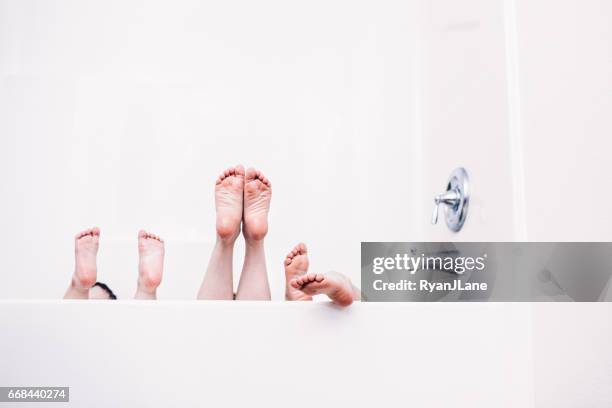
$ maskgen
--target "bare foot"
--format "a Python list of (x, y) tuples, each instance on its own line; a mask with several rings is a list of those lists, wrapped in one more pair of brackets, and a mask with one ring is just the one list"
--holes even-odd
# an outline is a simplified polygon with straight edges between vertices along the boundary
[(271, 183), (261, 172), (252, 168), (246, 170), (244, 190), (244, 218), (243, 232), (246, 240), (262, 240), (268, 232), (268, 214), (271, 198)]
[(241, 165), (226, 169), (217, 179), (215, 189), (215, 203), (217, 216), (216, 221), (216, 227), (219, 238), (225, 241), (232, 241), (236, 239), (239, 234), (243, 213), (243, 207), (244, 169)]
[(78, 290), (87, 291), (95, 284), (97, 277), (96, 257), (98, 252), (100, 231), (99, 228), (95, 227), (81, 232), (75, 236), (75, 272), (73, 278), (73, 284)]
[(325, 274), (313, 273), (309, 273), (292, 279), (289, 283), (291, 287), (304, 293), (311, 296), (322, 294), (326, 295), (335, 303), (342, 306), (349, 306), (353, 301), (353, 287), (351, 281), (345, 276), (336, 272), (329, 272)]
[(139, 269), (138, 290), (147, 293), (154, 293), (161, 282), (162, 278), (164, 254), (165, 253), (164, 242), (159, 236), (140, 230), (138, 236), (139, 262)]
[(309, 265), (309, 262), (307, 254), (307, 248), (305, 244), (301, 243), (292, 248), (294, 249), (287, 254), (284, 263), (285, 267), (286, 285), (286, 291), (285, 296), (286, 300), (295, 301), (299, 300), (306, 301), (312, 300), (312, 296), (306, 294), (302, 291), (290, 285), (291, 280), (307, 273)]

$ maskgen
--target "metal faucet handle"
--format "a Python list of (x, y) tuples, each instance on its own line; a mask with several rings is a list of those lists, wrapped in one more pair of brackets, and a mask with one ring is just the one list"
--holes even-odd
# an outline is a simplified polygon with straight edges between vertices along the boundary
[(459, 204), (461, 200), (461, 196), (459, 192), (455, 190), (450, 190), (442, 194), (439, 194), (434, 197), (434, 202), (435, 204), (432, 216), (432, 224), (437, 224), (438, 218), (439, 208), (441, 204), (445, 204), (455, 209)]
[(457, 232), (462, 228), (467, 216), (470, 194), (470, 185), (468, 175), (464, 168), (457, 168), (452, 173), (446, 185), (446, 192), (436, 195), (433, 199), (435, 204), (431, 220), (432, 224), (436, 224), (438, 220), (438, 215), (440, 207), (444, 204), (445, 208), (444, 217), (447, 225), (453, 232)]
[(434, 207), (431, 222), (432, 224), (436, 224), (438, 220), (439, 204), (436, 200)]

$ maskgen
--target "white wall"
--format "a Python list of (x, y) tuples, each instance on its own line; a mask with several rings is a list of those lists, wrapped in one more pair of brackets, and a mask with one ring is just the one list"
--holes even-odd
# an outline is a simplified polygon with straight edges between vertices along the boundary
[[(427, 241), (517, 241), (513, 198), (518, 189), (513, 184), (513, 177), (509, 106), (507, 97), (508, 83), (504, 2), (500, 0), (435, 0), (423, 2), (422, 35), (423, 58), (420, 62), (423, 160), (423, 189), (419, 200), (425, 210), (419, 221)], [(452, 232), (446, 225), (442, 210), (437, 225), (430, 224), (434, 195), (444, 192), (450, 173), (457, 167), (464, 167), (470, 176), (471, 192), (467, 219), (460, 233)]]
[(612, 2), (589, 0), (538, 1), (516, 0), (517, 41), (520, 52), (518, 64), (519, 70), (521, 125), (524, 149), (525, 197), (527, 238), (531, 240), (552, 241), (607, 241), (611, 239), (612, 213), (607, 209), (612, 198), (612, 172), (609, 167), (612, 148), (612, 35), (610, 24), (612, 17)]
[(612, 3), (596, 0), (531, 1), (523, 0), (435, 0), (422, 3), (420, 76), (423, 182), (419, 204), (421, 208), (432, 209), (434, 195), (442, 191), (451, 172), (456, 167), (466, 167), (471, 179), (472, 193), (467, 221), (460, 233), (452, 233), (441, 220), (437, 226), (429, 226), (426, 214), (419, 218), (418, 224), (427, 240), (506, 241), (609, 241), (612, 228), (612, 216), (605, 203), (612, 201), (612, 172), (609, 168), (610, 136), (612, 128), (612, 37), (609, 24), (612, 18)]
[(419, 240), (413, 188), (417, 175), (417, 137), (415, 67), (415, 2), (380, 2), (318, 1), (301, 4), (269, 0), (261, 2), (234, 1), (219, 3), (205, 1), (149, 2), (144, 6), (139, 2), (0, 1), (0, 252), (0, 298), (56, 298), (62, 295), (73, 269), (73, 236), (78, 230), (98, 224), (102, 230), (98, 278), (108, 283), (123, 298), (132, 296), (136, 279), (136, 234), (139, 228), (150, 229), (167, 239), (166, 273), (159, 293), (161, 298), (194, 298), (214, 239), (213, 181), (221, 170), (237, 163), (260, 167), (272, 180), (274, 189), (267, 252), (273, 297), (282, 297), (282, 260), (287, 251), (300, 240), (310, 245), (314, 270), (342, 269), (358, 281), (360, 240)]

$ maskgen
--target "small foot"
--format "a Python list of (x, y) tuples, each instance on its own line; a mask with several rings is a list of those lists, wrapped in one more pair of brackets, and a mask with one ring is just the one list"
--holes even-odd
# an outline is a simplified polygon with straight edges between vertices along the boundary
[(141, 230), (138, 235), (139, 265), (138, 291), (143, 293), (154, 294), (162, 279), (164, 254), (165, 254), (164, 242), (159, 236)]
[(342, 306), (346, 306), (351, 305), (354, 299), (352, 282), (345, 276), (336, 272), (330, 272), (325, 274), (313, 273), (309, 273), (292, 279), (289, 284), (293, 288), (311, 296), (322, 294), (326, 295), (335, 303)]
[(233, 242), (237, 237), (240, 231), (240, 226), (243, 214), (243, 210), (244, 168), (239, 165), (234, 167), (226, 169), (218, 178), (216, 182), (215, 189), (216, 223), (216, 228), (218, 236), (222, 241), (229, 241)]
[(246, 240), (262, 240), (268, 232), (268, 215), (272, 193), (270, 181), (259, 171), (252, 168), (246, 169), (244, 191), (244, 230), (243, 232)]
[(95, 227), (81, 232), (75, 236), (75, 270), (72, 283), (75, 288), (80, 291), (87, 291), (95, 284), (97, 277), (97, 270), (96, 259), (99, 245), (100, 229)]
[(286, 289), (285, 296), (286, 300), (294, 301), (299, 300), (305, 301), (312, 300), (312, 296), (306, 294), (297, 288), (290, 285), (291, 280), (307, 273), (309, 265), (309, 262), (307, 254), (307, 248), (305, 244), (301, 243), (293, 248), (287, 255), (284, 262), (285, 267), (286, 285)]

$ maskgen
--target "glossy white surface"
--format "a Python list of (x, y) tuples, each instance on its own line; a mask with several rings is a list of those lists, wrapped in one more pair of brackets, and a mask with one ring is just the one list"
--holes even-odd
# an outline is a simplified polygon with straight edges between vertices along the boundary
[(342, 311), (326, 303), (180, 302), (0, 301), (0, 356), (4, 370), (0, 370), (0, 385), (70, 385), (73, 406), (232, 406), (241, 405), (264, 406), (329, 406), (337, 404), (354, 406), (485, 407), (609, 407), (612, 400), (612, 354), (608, 351), (612, 338), (612, 303), (434, 303), (356, 304)]
[(310, 407), (314, 406), (393, 407), (530, 407), (533, 403), (533, 371), (530, 304), (467, 304), (356, 304), (346, 310), (339, 310), (328, 304), (269, 302), (66, 302), (0, 302), (0, 324), (3, 329), (0, 344), (1, 365), (10, 369), (0, 371), (0, 385), (70, 385), (71, 406), (103, 407), (228, 406)]
[(612, 144), (612, 33), (610, 27), (612, 16), (612, 2), (594, 0), (580, 1), (539, 1), (517, 0), (517, 27), (520, 56), (520, 87), (522, 111), (522, 128), (525, 152), (526, 217), (528, 239), (546, 241), (611, 241), (612, 215), (605, 204), (612, 201), (610, 159)]
[(612, 298), (606, 303), (536, 303), (532, 305), (533, 343), (533, 352), (535, 372), (534, 391), (536, 407), (555, 407), (562, 408), (585, 407), (604, 408), (612, 406), (612, 354), (609, 349), (612, 342)]

